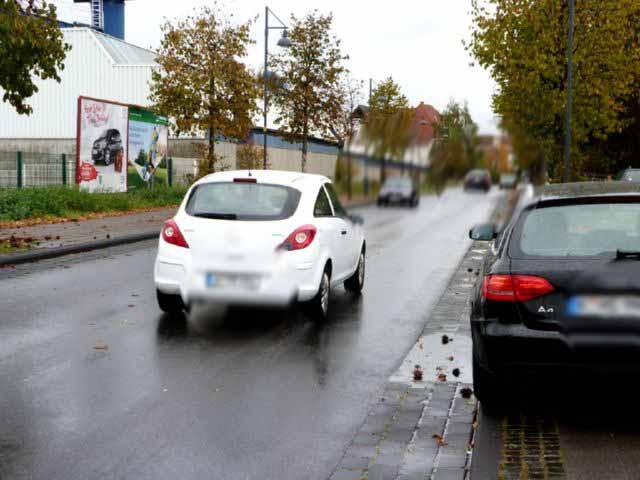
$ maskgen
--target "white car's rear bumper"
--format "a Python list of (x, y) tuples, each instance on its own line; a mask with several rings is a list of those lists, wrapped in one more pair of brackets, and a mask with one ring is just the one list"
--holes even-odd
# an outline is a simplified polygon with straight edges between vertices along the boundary
[[(180, 294), (185, 304), (200, 301), (232, 305), (273, 306), (285, 306), (295, 301), (306, 301), (312, 299), (317, 292), (321, 276), (326, 260), (312, 260), (313, 252), (284, 252), (277, 262), (255, 269), (242, 268), (243, 265), (206, 263), (200, 262), (195, 266), (188, 249), (166, 245), (161, 245), (155, 264), (154, 273), (156, 288), (164, 293)], [(249, 275), (260, 280), (251, 285), (231, 285), (219, 282), (215, 285), (207, 285), (207, 274), (217, 277)]]

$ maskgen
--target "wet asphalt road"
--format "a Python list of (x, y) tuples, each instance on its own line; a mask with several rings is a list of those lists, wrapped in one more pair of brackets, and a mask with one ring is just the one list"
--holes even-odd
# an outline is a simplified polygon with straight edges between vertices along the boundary
[(338, 288), (331, 295), (332, 320), (316, 325), (299, 312), (233, 311), (223, 315), (212, 309), (196, 310), (186, 322), (175, 322), (160, 314), (155, 301), (151, 274), (156, 242), (148, 242), (0, 270), (0, 479), (85, 479), (102, 478), (170, 479), (327, 479), (386, 382), (418, 337), (429, 314), (470, 243), (466, 235), (471, 224), (487, 220), (499, 194), (469, 195), (454, 189), (439, 199), (425, 196), (418, 210), (368, 207), (359, 210), (366, 222), (368, 249), (367, 277), (363, 297), (355, 298)]

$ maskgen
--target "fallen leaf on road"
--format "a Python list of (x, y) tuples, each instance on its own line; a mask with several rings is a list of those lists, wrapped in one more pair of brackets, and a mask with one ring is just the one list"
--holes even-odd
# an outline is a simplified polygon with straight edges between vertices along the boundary
[(452, 372), (452, 373), (455, 377), (459, 377), (460, 373), (460, 369), (458, 368), (454, 368)]
[(98, 350), (109, 350), (109, 346), (107, 345), (97, 345), (93, 347), (95, 348), (93, 349)]
[(440, 373), (437, 378), (441, 381), (444, 382), (448, 379), (447, 378), (446, 374), (442, 373)]
[(130, 296), (135, 297), (139, 297), (139, 294), (133, 294)]
[(419, 364), (418, 366), (417, 363), (414, 368), (413, 375), (414, 382), (415, 381), (422, 381), (423, 377), (423, 371)]
[(473, 391), (471, 388), (465, 387), (460, 390), (461, 396), (464, 398), (470, 398), (473, 393)]
[(447, 442), (444, 441), (443, 437), (439, 434), (433, 434), (432, 437), (433, 438), (437, 440), (438, 447), (439, 446), (444, 446), (448, 445)]

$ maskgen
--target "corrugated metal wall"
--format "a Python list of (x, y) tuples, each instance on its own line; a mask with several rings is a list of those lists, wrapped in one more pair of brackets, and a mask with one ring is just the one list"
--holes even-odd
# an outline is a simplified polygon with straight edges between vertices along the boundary
[(81, 95), (140, 105), (148, 104), (149, 88), (148, 84), (151, 78), (151, 66), (114, 65), (102, 46), (89, 29), (83, 28), (64, 29), (65, 41), (71, 45), (72, 49), (67, 55), (64, 69), (60, 74), (62, 82), (58, 83), (54, 80), (40, 80), (36, 83), (39, 91), (27, 101), (33, 108), (33, 113), (29, 116), (19, 115), (5, 102), (0, 103), (0, 138), (67, 138), (76, 137), (77, 98)]

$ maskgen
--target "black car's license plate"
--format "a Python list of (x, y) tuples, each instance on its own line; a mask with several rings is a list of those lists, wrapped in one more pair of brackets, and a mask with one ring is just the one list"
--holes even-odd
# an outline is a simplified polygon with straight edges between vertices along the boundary
[(566, 311), (569, 316), (578, 317), (591, 317), (600, 318), (604, 317), (615, 318), (636, 318), (640, 319), (640, 295), (578, 295), (570, 298), (567, 303)]

